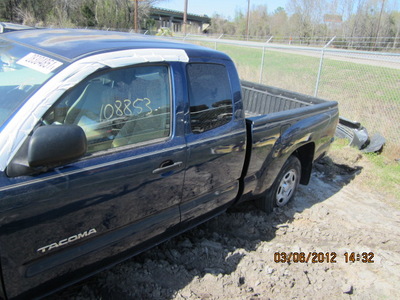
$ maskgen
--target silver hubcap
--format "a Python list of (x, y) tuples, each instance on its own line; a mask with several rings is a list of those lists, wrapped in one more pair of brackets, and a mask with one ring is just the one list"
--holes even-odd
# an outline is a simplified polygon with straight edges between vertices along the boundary
[(279, 185), (276, 196), (276, 202), (277, 206), (284, 206), (290, 199), (296, 187), (297, 175), (296, 171), (293, 169), (287, 172), (283, 177)]

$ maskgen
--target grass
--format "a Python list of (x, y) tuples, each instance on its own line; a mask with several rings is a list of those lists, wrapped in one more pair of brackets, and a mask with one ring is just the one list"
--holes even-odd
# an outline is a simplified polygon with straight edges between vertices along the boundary
[(370, 183), (376, 187), (392, 194), (400, 201), (400, 162), (394, 162), (389, 161), (383, 156), (373, 153), (369, 154), (365, 154), (365, 156), (374, 166), (373, 171), (375, 176), (377, 180)]
[(392, 101), (400, 103), (400, 70), (383, 67), (366, 65), (346, 62), (333, 60), (333, 59), (324, 59), (323, 80), (322, 86), (324, 89), (324, 83), (329, 85), (324, 94), (334, 97), (339, 94), (339, 89), (343, 87), (349, 91), (361, 91), (360, 95), (364, 100), (374, 97), (379, 97), (381, 102), (390, 102)]
[(398, 208), (400, 208), (400, 163), (389, 159), (385, 156), (373, 153), (364, 153), (347, 145), (350, 143), (345, 139), (336, 139), (332, 145), (328, 155), (332, 157), (335, 162), (341, 163), (353, 166), (361, 164), (363, 168), (361, 174), (356, 178), (363, 187), (378, 191), (392, 204), (394, 203), (388, 199), (392, 198), (398, 201), (393, 204)]

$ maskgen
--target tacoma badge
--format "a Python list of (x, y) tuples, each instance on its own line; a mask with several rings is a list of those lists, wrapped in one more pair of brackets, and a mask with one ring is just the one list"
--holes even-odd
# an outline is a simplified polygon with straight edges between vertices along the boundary
[(69, 243), (71, 243), (80, 239), (83, 238), (87, 237), (92, 234), (97, 233), (96, 229), (94, 228), (91, 229), (86, 231), (85, 231), (82, 233), (77, 234), (61, 240), (58, 242), (53, 243), (37, 249), (37, 252), (44, 253), (47, 251), (63, 246)]

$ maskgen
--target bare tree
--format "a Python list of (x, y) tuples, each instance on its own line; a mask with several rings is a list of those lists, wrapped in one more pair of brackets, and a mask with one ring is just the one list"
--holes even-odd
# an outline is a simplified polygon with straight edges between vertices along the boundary
[(218, 33), (223, 34), (234, 35), (236, 30), (236, 24), (233, 22), (228, 20), (224, 17), (218, 14), (214, 14), (211, 19), (211, 26), (210, 31), (213, 33)]
[(288, 11), (292, 14), (291, 23), (292, 21), (292, 28), (299, 36), (304, 37), (314, 36), (316, 33), (318, 25), (322, 23), (324, 12), (326, 6), (326, 0), (289, 0), (287, 7)]
[(290, 35), (289, 25), (288, 23), (289, 19), (287, 14), (284, 8), (280, 7), (278, 7), (270, 17), (269, 19), (270, 23), (270, 27), (271, 33), (274, 36), (286, 36)]
[(267, 7), (266, 5), (258, 5), (260, 6), (253, 7), (250, 11), (250, 16), (251, 24), (249, 27), (249, 32), (250, 36), (266, 36), (270, 34), (270, 28), (269, 17)]

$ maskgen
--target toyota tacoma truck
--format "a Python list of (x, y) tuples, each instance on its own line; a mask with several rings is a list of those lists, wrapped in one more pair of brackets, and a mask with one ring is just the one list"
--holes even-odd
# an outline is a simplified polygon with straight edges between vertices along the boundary
[(36, 298), (51, 293), (158, 244), (219, 214), (238, 202), (254, 199), (261, 209), (270, 213), (275, 206), (283, 206), (293, 198), (298, 184), (308, 184), (314, 161), (325, 154), (332, 140), (338, 120), (338, 103), (240, 80), (232, 60), (223, 53), (198, 46), (126, 33), (83, 30), (42, 29), (5, 33), (0, 36), (0, 256), (1, 275), (0, 297), (8, 299)]

